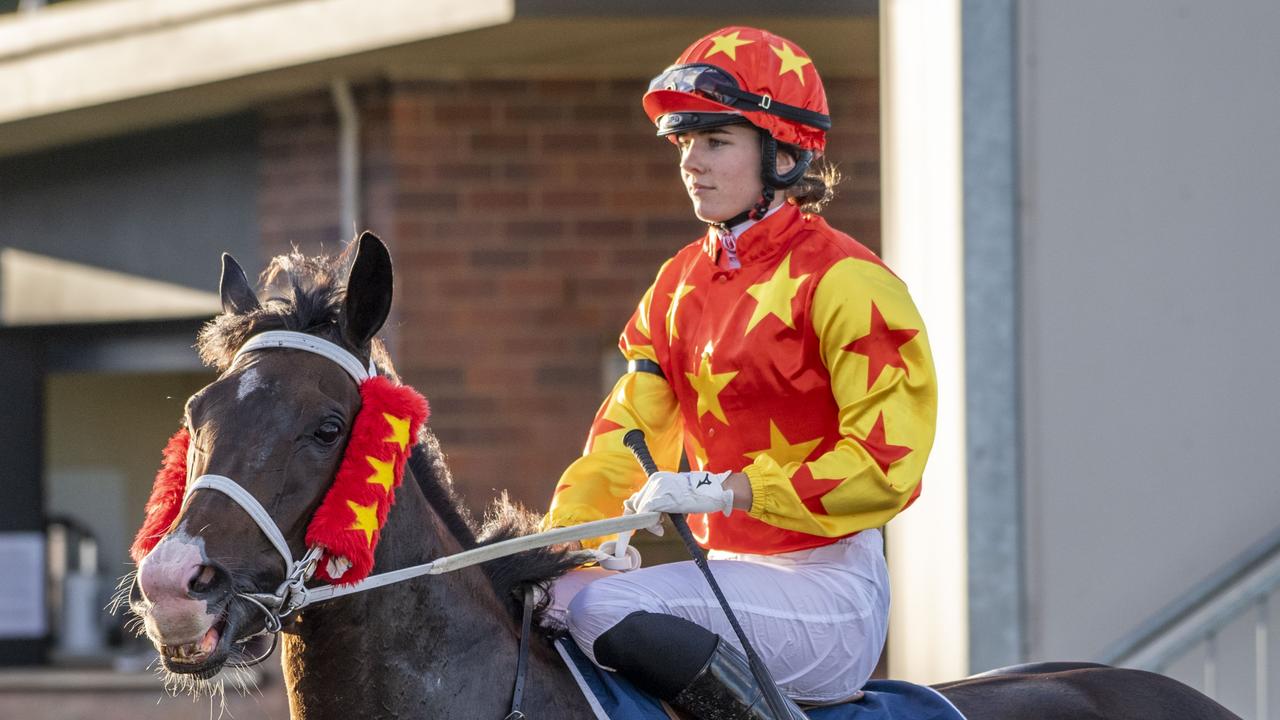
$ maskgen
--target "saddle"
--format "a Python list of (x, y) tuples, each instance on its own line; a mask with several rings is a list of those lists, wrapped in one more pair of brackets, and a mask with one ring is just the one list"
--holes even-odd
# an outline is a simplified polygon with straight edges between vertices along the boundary
[[(964, 716), (943, 696), (932, 688), (903, 681), (887, 680), (873, 680), (867, 683), (858, 699), (837, 705), (806, 707), (805, 712), (811, 720), (965, 720)], [(641, 691), (620, 675), (601, 670), (589, 660), (569, 637), (559, 637), (554, 644), (599, 720), (688, 720), (662, 701)]]

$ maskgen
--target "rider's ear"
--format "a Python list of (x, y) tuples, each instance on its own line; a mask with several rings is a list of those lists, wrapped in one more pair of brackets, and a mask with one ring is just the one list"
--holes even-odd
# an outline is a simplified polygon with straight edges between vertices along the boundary
[(383, 326), (391, 307), (393, 278), (390, 254), (384, 243), (372, 233), (364, 232), (358, 240), (356, 256), (347, 279), (346, 296), (340, 321), (340, 325), (344, 338), (352, 347), (363, 348)]
[(787, 149), (779, 148), (776, 157), (776, 171), (778, 175), (785, 175), (793, 170), (796, 165), (796, 159), (792, 153)]
[(230, 254), (222, 253), (222, 272), (220, 282), (220, 295), (223, 312), (229, 314), (243, 314), (259, 308), (260, 303), (242, 268)]

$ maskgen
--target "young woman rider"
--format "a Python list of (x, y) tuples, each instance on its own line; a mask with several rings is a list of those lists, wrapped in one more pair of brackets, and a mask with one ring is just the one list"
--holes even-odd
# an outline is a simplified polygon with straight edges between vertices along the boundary
[[(818, 705), (850, 700), (873, 672), (885, 640), (890, 592), (879, 528), (915, 499), (934, 433), (936, 386), (926, 332), (904, 284), (871, 252), (815, 214), (830, 194), (829, 175), (816, 167), (830, 123), (823, 84), (809, 56), (794, 43), (760, 29), (728, 26), (695, 42), (651, 84), (642, 105), (661, 135), (678, 146), (680, 172), (696, 214), (709, 230), (665, 263), (621, 335), (620, 346), (630, 368), (598, 411), (583, 455), (564, 472), (544, 525), (565, 526), (637, 511), (685, 512), (696, 537), (710, 552), (712, 569), (759, 655), (789, 698)], [(693, 563), (685, 561), (617, 574), (596, 568), (570, 572), (552, 590), (575, 642), (597, 663), (698, 717), (772, 718), (724, 615)], [(643, 430), (661, 471), (646, 478), (620, 439), (633, 427)], [(676, 473), (682, 450), (692, 470)]]

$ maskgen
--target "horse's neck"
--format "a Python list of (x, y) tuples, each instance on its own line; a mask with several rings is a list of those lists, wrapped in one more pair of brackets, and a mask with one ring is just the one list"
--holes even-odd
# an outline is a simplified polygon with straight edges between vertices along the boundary
[[(364, 717), (452, 717), (501, 718), (507, 714), (516, 673), (517, 631), (482, 571), (472, 568), (442, 575), (422, 577), (312, 608), (300, 619), (298, 632), (285, 638), (283, 660), (294, 718)], [(411, 566), (462, 550), (407, 474), (379, 543), (375, 571)], [(544, 651), (531, 654), (529, 683), (569, 688), (567, 672)]]

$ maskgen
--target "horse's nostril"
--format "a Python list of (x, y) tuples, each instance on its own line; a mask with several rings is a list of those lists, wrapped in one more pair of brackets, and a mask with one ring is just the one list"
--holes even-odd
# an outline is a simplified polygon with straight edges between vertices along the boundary
[(195, 595), (200, 595), (208, 592), (212, 589), (217, 578), (217, 571), (212, 565), (203, 565), (199, 574), (192, 581), (189, 587), (190, 594)]

